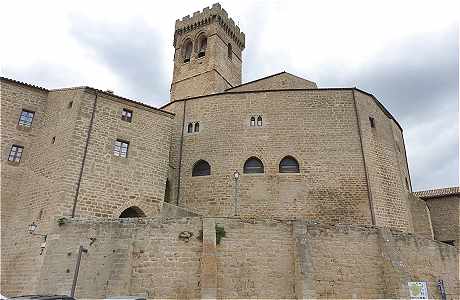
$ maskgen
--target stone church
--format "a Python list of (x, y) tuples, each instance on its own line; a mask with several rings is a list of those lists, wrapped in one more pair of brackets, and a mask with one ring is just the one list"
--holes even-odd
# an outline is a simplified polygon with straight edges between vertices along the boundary
[(174, 35), (174, 65), (170, 101), (159, 108), (86, 86), (52, 90), (1, 77), (1, 294), (12, 296), (23, 294), (73, 294), (78, 298), (103, 298), (115, 296), (139, 295), (150, 298), (416, 298), (414, 284), (422, 286), (419, 292), (430, 298), (458, 299), (459, 293), (458, 267), (459, 188), (412, 193), (402, 127), (373, 94), (356, 88), (320, 88), (315, 82), (284, 72), (242, 84), (242, 53), (245, 47), (245, 35), (218, 3), (176, 21)]

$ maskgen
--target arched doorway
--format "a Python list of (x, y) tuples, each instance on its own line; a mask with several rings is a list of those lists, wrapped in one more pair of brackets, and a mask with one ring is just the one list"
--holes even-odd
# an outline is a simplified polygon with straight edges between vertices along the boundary
[(146, 217), (145, 213), (138, 207), (136, 206), (131, 206), (123, 211), (120, 215), (119, 218), (137, 218)]

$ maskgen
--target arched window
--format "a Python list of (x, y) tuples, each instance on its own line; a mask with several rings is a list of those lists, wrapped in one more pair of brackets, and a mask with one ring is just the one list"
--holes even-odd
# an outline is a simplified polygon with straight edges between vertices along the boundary
[(251, 157), (245, 162), (244, 167), (244, 173), (264, 173), (264, 168), (263, 164), (261, 160), (255, 157)]
[(191, 40), (187, 40), (184, 44), (183, 51), (182, 49), (183, 53), (184, 63), (189, 62), (191, 57), (193, 47), (192, 42)]
[(189, 123), (187, 127), (187, 133), (192, 133), (193, 131), (193, 124), (191, 123)]
[(299, 165), (296, 159), (291, 156), (285, 156), (281, 161), (279, 165), (279, 172), (282, 173), (299, 173)]
[(258, 116), (257, 121), (257, 126), (262, 126), (262, 117), (260, 116)]
[(192, 172), (192, 176), (206, 176), (211, 174), (211, 168), (208, 162), (207, 162), (203, 160), (199, 160), (194, 164)]
[(145, 213), (138, 207), (136, 206), (131, 206), (123, 211), (120, 215), (119, 218), (137, 218), (146, 217)]
[(255, 124), (255, 118), (253, 115), (250, 120), (250, 126), (255, 126), (256, 122)]
[(228, 51), (228, 57), (231, 61), (232, 59), (232, 47), (231, 43), (228, 43), (227, 49)]
[(197, 50), (198, 54), (198, 57), (204, 57), (206, 52), (207, 44), (207, 39), (206, 35), (202, 34), (198, 37), (198, 46)]
[(199, 132), (200, 128), (200, 126), (199, 122), (196, 122), (194, 128), (194, 132)]

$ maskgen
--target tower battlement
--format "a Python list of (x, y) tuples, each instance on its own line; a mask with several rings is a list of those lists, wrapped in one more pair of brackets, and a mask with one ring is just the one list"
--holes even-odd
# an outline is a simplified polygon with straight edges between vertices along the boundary
[(229, 17), (227, 12), (223, 9), (219, 3), (214, 3), (211, 8), (206, 6), (202, 11), (198, 11), (194, 12), (192, 18), (189, 14), (181, 19), (177, 19), (175, 23), (174, 46), (176, 46), (177, 38), (183, 34), (204, 26), (208, 25), (214, 22), (217, 22), (240, 48), (242, 51), (245, 47), (245, 35), (235, 23), (233, 19)]

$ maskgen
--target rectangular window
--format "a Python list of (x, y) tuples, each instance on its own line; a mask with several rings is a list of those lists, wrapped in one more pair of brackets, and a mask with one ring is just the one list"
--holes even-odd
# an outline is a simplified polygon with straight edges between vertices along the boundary
[(17, 162), (19, 163), (20, 162), (24, 147), (22, 146), (16, 145), (12, 145), (8, 158), (8, 161)]
[(129, 144), (129, 142), (121, 140), (116, 140), (114, 145), (113, 152), (115, 156), (123, 157), (126, 158), (127, 156)]
[(34, 112), (26, 110), (22, 110), (20, 116), (18, 124), (22, 126), (29, 127), (31, 127), (34, 115)]
[(132, 121), (132, 116), (133, 112), (132, 111), (127, 109), (123, 109), (122, 112), (122, 114), (121, 119), (125, 121), (130, 122)]

